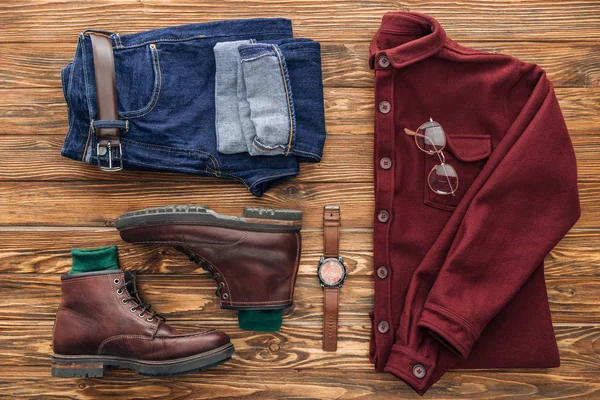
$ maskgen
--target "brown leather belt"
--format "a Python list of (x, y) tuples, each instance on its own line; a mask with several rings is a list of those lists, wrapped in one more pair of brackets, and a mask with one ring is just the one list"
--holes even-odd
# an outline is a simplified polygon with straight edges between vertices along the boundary
[[(101, 170), (110, 171), (117, 171), (123, 168), (122, 150), (120, 139), (121, 129), (116, 126), (120, 126), (117, 107), (116, 86), (116, 80), (113, 49), (110, 39), (105, 35), (93, 32), (89, 32), (93, 51), (94, 69), (96, 88), (97, 114), (97, 121), (93, 121), (93, 128), (97, 137), (97, 153), (98, 165)], [(108, 164), (103, 164), (101, 160), (106, 153), (108, 156)]]

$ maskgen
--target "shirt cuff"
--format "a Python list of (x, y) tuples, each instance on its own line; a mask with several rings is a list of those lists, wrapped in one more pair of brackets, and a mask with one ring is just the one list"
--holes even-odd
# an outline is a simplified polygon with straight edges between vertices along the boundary
[(474, 343), (480, 335), (477, 332), (468, 321), (456, 314), (445, 308), (435, 304), (427, 303), (422, 312), (417, 326), (428, 329), (435, 338), (452, 351), (464, 359), (468, 357)]
[(423, 395), (435, 382), (438, 378), (434, 380), (433, 373), (436, 365), (435, 360), (428, 359), (407, 347), (396, 345), (392, 346), (392, 351), (385, 367), (384, 371), (392, 374), (402, 380), (414, 389), (419, 395)]

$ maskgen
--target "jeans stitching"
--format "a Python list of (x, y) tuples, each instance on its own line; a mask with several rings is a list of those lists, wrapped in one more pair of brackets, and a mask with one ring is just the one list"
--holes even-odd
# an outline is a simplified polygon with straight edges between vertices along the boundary
[(285, 90), (287, 102), (290, 125), (289, 137), (287, 145), (287, 150), (285, 154), (286, 156), (289, 155), (290, 151), (295, 128), (295, 116), (293, 111), (291, 87), (289, 87), (289, 79), (287, 71), (283, 57), (280, 52), (276, 45), (272, 45), (273, 49), (277, 56), (279, 63)]
[[(90, 100), (90, 96), (88, 82), (87, 61), (85, 43), (85, 37), (83, 34), (80, 36), (83, 65), (85, 86), (86, 92), (86, 99), (88, 106), (88, 119), (91, 121), (93, 120), (93, 114), (91, 105)], [(91, 122), (90, 123), (90, 128), (88, 131), (88, 136), (86, 142), (86, 146), (84, 149), (82, 157), (82, 161), (85, 161), (86, 156), (88, 147), (87, 146), (90, 140), (91, 132)]]
[(132, 111), (125, 111), (118, 114), (121, 116), (127, 118), (138, 118), (146, 115), (151, 112), (156, 105), (160, 96), (160, 93), (162, 85), (162, 72), (161, 72), (158, 48), (155, 47), (154, 49), (150, 49), (152, 55), (153, 63), (153, 67), (155, 74), (154, 87), (152, 95), (150, 100), (146, 106), (141, 109)]
[(148, 150), (153, 150), (160, 151), (171, 154), (172, 153), (202, 154), (209, 158), (213, 164), (216, 170), (219, 170), (219, 166), (218, 162), (215, 157), (211, 154), (205, 151), (199, 149), (193, 150), (180, 149), (171, 147), (144, 143), (140, 142), (130, 139), (125, 138), (121, 138), (121, 141), (125, 143), (129, 143), (137, 147), (144, 148)]
[(254, 189), (256, 185), (270, 179), (275, 178), (288, 176), (293, 175), (296, 173), (294, 172), (290, 173), (284, 174), (278, 174), (272, 175), (265, 177), (262, 178), (253, 183), (249, 188), (251, 190), (253, 190)]
[(233, 180), (237, 181), (241, 183), (245, 186), (247, 190), (250, 190), (250, 188), (244, 179), (230, 172), (225, 172), (218, 170), (214, 170), (207, 166), (206, 168), (206, 172), (217, 177), (221, 177), (223, 176), (228, 177)]
[[(80, 49), (80, 45), (78, 42), (77, 48), (75, 52), (75, 56), (71, 65), (71, 69), (69, 75), (69, 79), (68, 86), (66, 92), (67, 92), (66, 97), (66, 101), (68, 108), (68, 112), (69, 114), (73, 113), (69, 122), (69, 128), (64, 141), (63, 149), (69, 141), (69, 138), (73, 131), (73, 126), (75, 122), (75, 116), (74, 111), (72, 105), (70, 101), (70, 94), (72, 86), (73, 79), (73, 75), (75, 70), (78, 50)], [(86, 150), (84, 147), (84, 157)]]
[(261, 54), (251, 58), (245, 58), (241, 59), (241, 61), (242, 63), (254, 61), (265, 57), (275, 57), (275, 55), (270, 53), (266, 53), (268, 54)]
[(235, 35), (228, 34), (222, 35), (209, 35), (201, 34), (188, 37), (184, 38), (174, 39), (164, 38), (166, 39), (158, 39), (146, 41), (144, 42), (121, 47), (121, 49), (128, 49), (143, 46), (151, 43), (166, 42), (178, 42), (196, 39), (207, 39), (216, 38), (231, 37), (229, 38), (244, 37), (252, 34), (261, 35), (288, 35), (290, 32), (256, 32), (252, 33)]
[(293, 152), (296, 153), (301, 153), (310, 155), (314, 156), (320, 160), (321, 158), (321, 156), (315, 153), (314, 153), (307, 151), (300, 150), (296, 149), (294, 149)]

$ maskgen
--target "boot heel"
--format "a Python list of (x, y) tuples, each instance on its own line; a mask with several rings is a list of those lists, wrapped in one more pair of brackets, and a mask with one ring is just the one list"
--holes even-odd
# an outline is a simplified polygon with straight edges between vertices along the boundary
[(283, 221), (302, 221), (302, 211), (298, 210), (284, 209), (275, 209), (259, 207), (244, 207), (244, 217), (246, 218), (261, 219)]
[(88, 378), (96, 378), (103, 377), (104, 367), (103, 363), (99, 362), (70, 362), (66, 363), (53, 361), (51, 371), (52, 377), (60, 377), (71, 378), (75, 377)]

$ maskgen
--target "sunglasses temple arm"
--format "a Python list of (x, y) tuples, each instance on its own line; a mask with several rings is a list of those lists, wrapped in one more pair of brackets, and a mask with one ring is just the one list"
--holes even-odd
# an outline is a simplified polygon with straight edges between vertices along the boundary
[(418, 134), (414, 131), (410, 130), (406, 128), (404, 128), (404, 131), (407, 135), (412, 136), (424, 136)]

